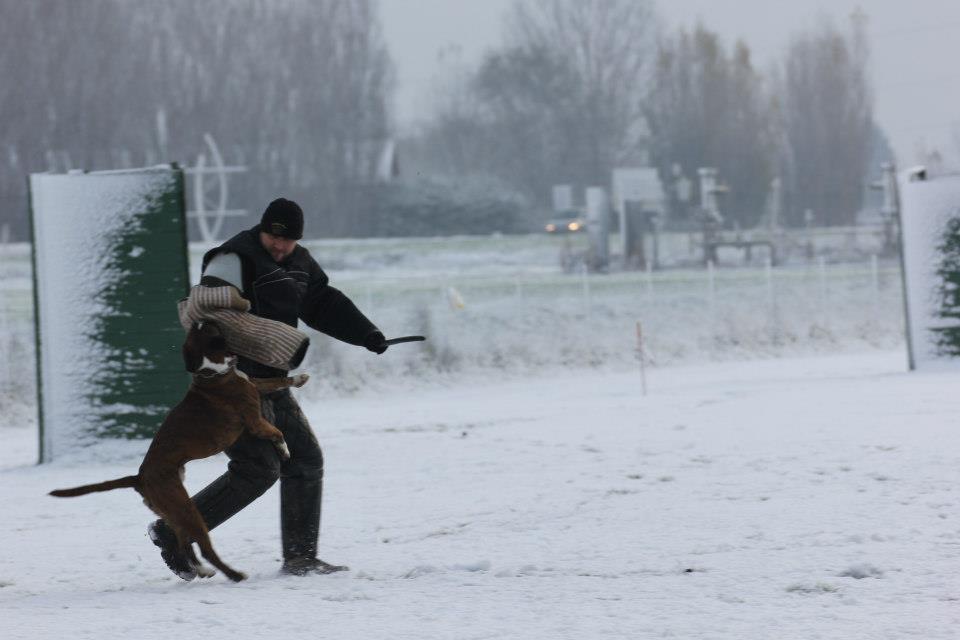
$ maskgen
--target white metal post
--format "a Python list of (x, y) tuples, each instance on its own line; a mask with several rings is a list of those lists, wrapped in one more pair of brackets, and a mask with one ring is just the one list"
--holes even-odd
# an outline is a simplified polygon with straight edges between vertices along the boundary
[(825, 327), (827, 323), (827, 291), (825, 257), (820, 255), (817, 260), (818, 262), (818, 298), (821, 316), (821, 324)]
[(777, 325), (776, 300), (775, 295), (773, 265), (772, 256), (768, 254), (765, 261), (765, 280), (767, 304), (769, 333), (771, 339), (775, 339), (779, 332), (779, 328)]
[(708, 290), (708, 308), (710, 335), (711, 345), (716, 335), (716, 320), (715, 269), (713, 261), (711, 259), (707, 264)]
[(646, 263), (645, 275), (646, 287), (646, 293), (648, 298), (652, 298), (653, 292), (653, 264), (651, 260), (647, 260)]
[[(11, 296), (4, 296), (5, 303), (0, 310), (0, 339), (4, 344), (0, 345), (5, 349), (13, 345), (13, 337), (10, 330)], [(13, 370), (13, 356), (9, 354), (5, 359), (4, 370), (4, 376), (0, 384), (0, 392), (12, 391), (14, 371)], [(0, 264), (8, 264), (7, 256), (9, 237), (9, 225), (5, 223), (0, 230)]]
[(775, 302), (774, 295), (773, 272), (772, 258), (768, 255), (765, 262), (765, 276), (767, 300), (769, 309), (773, 312), (774, 302)]
[(646, 355), (645, 350), (641, 323), (637, 320), (636, 327), (637, 353), (640, 365), (641, 381), (642, 395), (647, 396), (647, 388), (645, 368)]
[(590, 314), (591, 304), (591, 297), (588, 268), (586, 264), (583, 264), (581, 269), (582, 279), (582, 290), (585, 309), (588, 316)]

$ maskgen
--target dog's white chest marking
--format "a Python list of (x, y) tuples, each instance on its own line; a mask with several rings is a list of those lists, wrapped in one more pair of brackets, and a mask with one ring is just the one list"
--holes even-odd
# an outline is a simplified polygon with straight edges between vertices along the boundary
[(211, 361), (204, 355), (200, 368), (201, 369), (208, 369), (213, 371), (218, 374), (227, 373), (230, 369), (230, 364), (226, 361), (222, 363), (215, 363)]

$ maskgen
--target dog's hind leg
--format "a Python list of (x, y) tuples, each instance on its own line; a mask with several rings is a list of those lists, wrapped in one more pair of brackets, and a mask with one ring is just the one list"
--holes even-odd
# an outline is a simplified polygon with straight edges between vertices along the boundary
[(197, 557), (193, 549), (192, 543), (186, 543), (181, 549), (193, 567), (199, 577), (204, 578), (208, 578), (215, 575), (214, 571), (204, 566)]
[(150, 484), (151, 502), (176, 535), (182, 551), (195, 566), (199, 575), (206, 577), (213, 575), (210, 570), (201, 566), (190, 544), (196, 542), (200, 548), (203, 557), (233, 581), (240, 581), (246, 578), (244, 574), (233, 569), (221, 560), (214, 551), (210, 542), (209, 531), (198, 509), (189, 496), (184, 486), (179, 481)]
[[(211, 564), (222, 571), (231, 580), (237, 582), (246, 579), (246, 575), (233, 569), (220, 559), (214, 550), (211, 543), (208, 529), (199, 511), (186, 493), (181, 484), (181, 490), (187, 499), (179, 513), (179, 521), (176, 525), (178, 529), (177, 533), (181, 543), (187, 545), (186, 552), (191, 561), (196, 561), (196, 557), (190, 545), (191, 542), (196, 542), (200, 549), (202, 556)], [(199, 572), (199, 561), (197, 563)]]
[(200, 564), (191, 546), (191, 542), (196, 542), (200, 549), (202, 556), (211, 564), (222, 571), (231, 580), (237, 582), (246, 579), (246, 575), (233, 569), (220, 559), (212, 547), (208, 530), (199, 512), (191, 501), (189, 513), (182, 513), (183, 520), (177, 523), (177, 534), (181, 544), (185, 544), (184, 552), (191, 561), (196, 566), (198, 573), (202, 577), (209, 577), (214, 574)]
[(201, 519), (200, 523), (203, 527), (203, 531), (198, 531), (195, 540), (199, 547), (202, 555), (206, 560), (219, 569), (232, 581), (237, 582), (247, 579), (247, 577), (244, 573), (234, 570), (221, 560), (214, 550), (210, 541), (209, 535)]

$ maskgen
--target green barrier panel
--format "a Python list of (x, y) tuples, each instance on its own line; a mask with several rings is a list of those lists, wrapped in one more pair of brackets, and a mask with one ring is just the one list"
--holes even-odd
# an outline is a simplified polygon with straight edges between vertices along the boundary
[(960, 243), (960, 176), (952, 175), (930, 178), (905, 175), (900, 180), (902, 255), (909, 368), (925, 370), (960, 370)]
[(176, 301), (187, 294), (189, 287), (183, 172), (174, 165), (134, 170), (30, 175), (29, 180), (34, 265), (41, 461), (48, 461), (107, 437), (150, 438), (169, 409), (181, 399), (189, 382), (180, 353), (184, 333), (177, 320)]

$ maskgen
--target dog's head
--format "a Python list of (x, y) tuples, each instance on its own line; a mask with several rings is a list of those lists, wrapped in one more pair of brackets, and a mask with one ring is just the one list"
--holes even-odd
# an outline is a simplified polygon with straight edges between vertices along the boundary
[(203, 369), (208, 369), (215, 373), (224, 373), (235, 364), (236, 358), (228, 351), (226, 340), (217, 324), (209, 321), (199, 321), (192, 325), (188, 333), (182, 348), (182, 353), (187, 372), (196, 373)]

